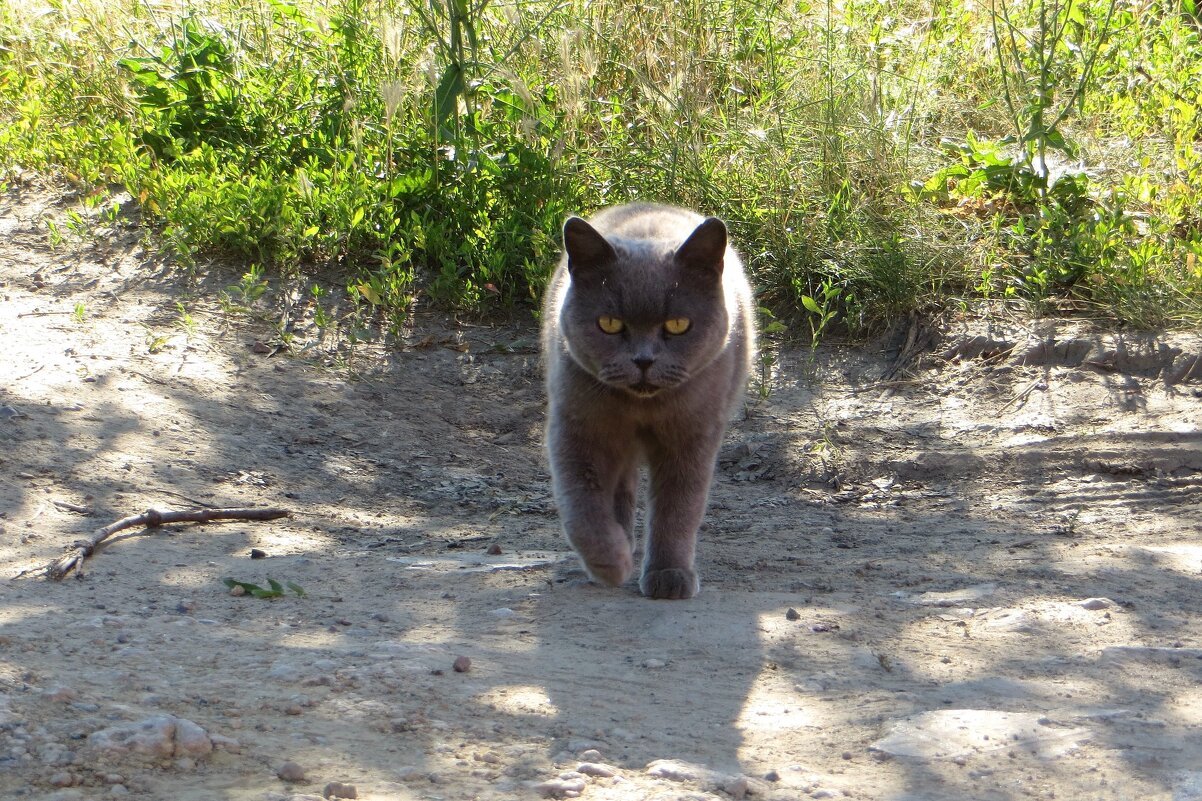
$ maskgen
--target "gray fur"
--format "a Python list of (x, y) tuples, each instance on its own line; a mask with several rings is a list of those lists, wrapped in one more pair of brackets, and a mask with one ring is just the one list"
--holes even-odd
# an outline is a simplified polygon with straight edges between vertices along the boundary
[[(593, 579), (612, 585), (622, 584), (633, 573), (634, 525), (639, 468), (649, 467), (649, 520), (640, 588), (651, 598), (690, 598), (700, 589), (693, 562), (697, 533), (705, 511), (718, 449), (729, 417), (742, 399), (755, 344), (752, 294), (737, 253), (728, 245), (726, 228), (720, 221), (668, 206), (637, 204), (609, 208), (588, 222), (571, 217), (564, 226), (565, 251), (544, 299), (542, 340), (549, 404), (547, 439), (555, 496), (565, 532)], [(601, 315), (622, 319), (627, 327), (620, 334), (606, 334), (597, 323)], [(692, 322), (686, 334), (672, 335), (664, 331), (665, 320), (684, 317)]]

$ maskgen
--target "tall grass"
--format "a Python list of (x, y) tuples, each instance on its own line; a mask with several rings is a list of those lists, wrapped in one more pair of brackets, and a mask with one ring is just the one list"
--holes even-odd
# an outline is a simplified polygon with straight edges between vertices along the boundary
[(0, 9), (0, 168), (9, 178), (22, 169), (56, 172), (95, 191), (129, 190), (164, 243), (183, 261), (231, 259), (286, 274), (339, 269), (351, 299), (401, 322), (416, 300), (477, 312), (535, 306), (555, 257), (563, 216), (639, 198), (689, 205), (727, 218), (746, 254), (764, 305), (785, 328), (811, 333), (837, 325), (863, 331), (910, 310), (1001, 298), (1148, 327), (1202, 317), (1202, 156), (1198, 156), (1202, 50), (1197, 17), (1175, 6), (1090, 0), (953, 0), (895, 5), (853, 0), (766, 4), (744, 0), (704, 0), (632, 5), (603, 0), (269, 0), (172, 3), (16, 0)]

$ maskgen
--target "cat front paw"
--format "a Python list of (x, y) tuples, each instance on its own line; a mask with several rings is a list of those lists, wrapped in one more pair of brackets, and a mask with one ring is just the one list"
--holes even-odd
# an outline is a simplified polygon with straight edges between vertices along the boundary
[(632, 555), (620, 553), (615, 556), (614, 561), (600, 562), (591, 562), (585, 559), (585, 567), (591, 578), (600, 583), (613, 587), (621, 586), (632, 574), (634, 567)]
[(667, 568), (644, 572), (640, 582), (640, 588), (643, 594), (650, 598), (675, 600), (693, 598), (699, 591), (699, 580), (695, 571), (681, 568)]

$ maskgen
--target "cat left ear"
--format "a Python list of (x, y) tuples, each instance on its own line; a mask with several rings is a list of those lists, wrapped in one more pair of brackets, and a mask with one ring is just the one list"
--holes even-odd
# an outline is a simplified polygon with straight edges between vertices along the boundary
[(595, 228), (579, 217), (569, 217), (565, 223), (563, 230), (564, 249), (568, 257), (568, 271), (574, 275), (578, 268), (594, 269), (616, 259), (616, 253), (613, 248)]
[(676, 251), (675, 256), (678, 263), (691, 268), (710, 272), (720, 276), (724, 266), (724, 258), (727, 245), (727, 230), (725, 224), (719, 219), (712, 217), (705, 219)]

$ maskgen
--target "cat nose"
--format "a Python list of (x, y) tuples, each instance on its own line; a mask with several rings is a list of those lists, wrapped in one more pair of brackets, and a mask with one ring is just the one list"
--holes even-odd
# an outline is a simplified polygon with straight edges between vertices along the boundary
[(645, 355), (641, 355), (632, 358), (632, 360), (639, 369), (644, 372), (648, 370), (653, 363), (654, 359)]

